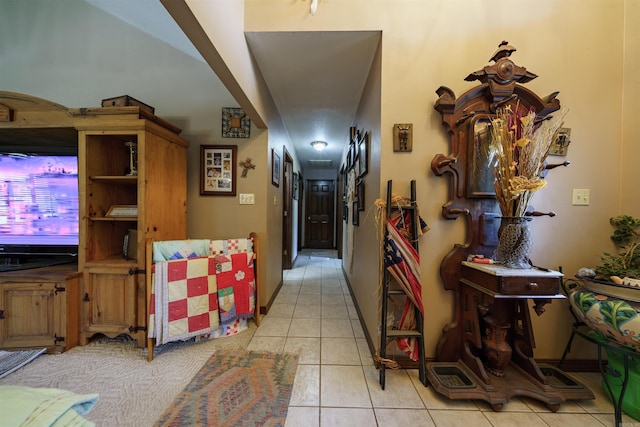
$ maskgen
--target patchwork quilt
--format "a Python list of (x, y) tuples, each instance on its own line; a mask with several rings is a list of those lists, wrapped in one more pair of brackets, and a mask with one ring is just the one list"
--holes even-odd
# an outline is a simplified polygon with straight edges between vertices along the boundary
[(235, 239), (219, 240), (197, 239), (189, 240), (177, 240), (153, 242), (153, 262), (173, 260), (213, 255), (228, 255), (246, 252), (253, 252), (253, 243), (252, 239)]
[(152, 276), (153, 289), (151, 299), (149, 322), (149, 338), (156, 338), (156, 344), (164, 344), (168, 342), (203, 336), (224, 336), (229, 334), (220, 332), (237, 324), (239, 320), (253, 317), (255, 308), (255, 277), (251, 239), (214, 240), (210, 241), (202, 240), (154, 242), (154, 260)]
[(255, 291), (254, 293), (255, 279), (253, 265), (253, 254), (245, 253), (241, 253), (228, 256), (219, 256), (215, 258), (217, 271), (216, 272), (221, 322), (226, 324), (240, 318), (247, 318), (252, 317), (255, 309)]

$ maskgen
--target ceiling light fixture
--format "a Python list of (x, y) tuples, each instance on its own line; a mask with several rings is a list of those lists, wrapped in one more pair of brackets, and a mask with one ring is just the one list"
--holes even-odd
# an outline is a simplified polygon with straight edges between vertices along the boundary
[(328, 145), (327, 142), (323, 141), (313, 141), (312, 143), (311, 141), (311, 146), (317, 151), (323, 151), (327, 146)]

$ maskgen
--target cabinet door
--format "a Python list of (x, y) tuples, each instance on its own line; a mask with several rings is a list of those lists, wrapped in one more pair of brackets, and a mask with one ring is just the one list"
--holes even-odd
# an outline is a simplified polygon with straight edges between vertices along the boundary
[(3, 310), (3, 317), (0, 321), (0, 348), (43, 347), (51, 348), (59, 344), (64, 345), (64, 341), (56, 339), (64, 336), (63, 326), (64, 322), (65, 302), (64, 293), (57, 291), (56, 283), (5, 283), (0, 285), (0, 310)]
[(102, 333), (113, 338), (122, 333), (130, 334), (136, 330), (137, 326), (136, 312), (137, 302), (136, 296), (137, 276), (129, 274), (127, 269), (88, 268), (85, 273), (84, 282), (84, 289), (82, 301), (83, 323), (82, 337), (86, 340), (96, 333)]

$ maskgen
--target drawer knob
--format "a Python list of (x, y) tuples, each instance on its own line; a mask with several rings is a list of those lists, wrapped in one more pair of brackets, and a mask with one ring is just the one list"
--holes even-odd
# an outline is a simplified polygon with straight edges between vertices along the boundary
[(539, 287), (538, 283), (534, 282), (530, 282), (528, 285), (529, 290), (537, 290)]

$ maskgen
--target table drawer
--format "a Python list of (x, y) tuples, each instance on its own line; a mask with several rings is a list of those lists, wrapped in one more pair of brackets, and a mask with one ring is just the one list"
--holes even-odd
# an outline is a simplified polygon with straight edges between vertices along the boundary
[(462, 277), (467, 280), (496, 294), (520, 296), (553, 295), (560, 293), (560, 277), (546, 277), (533, 275), (519, 276), (497, 276), (484, 273), (481, 271), (463, 266)]

